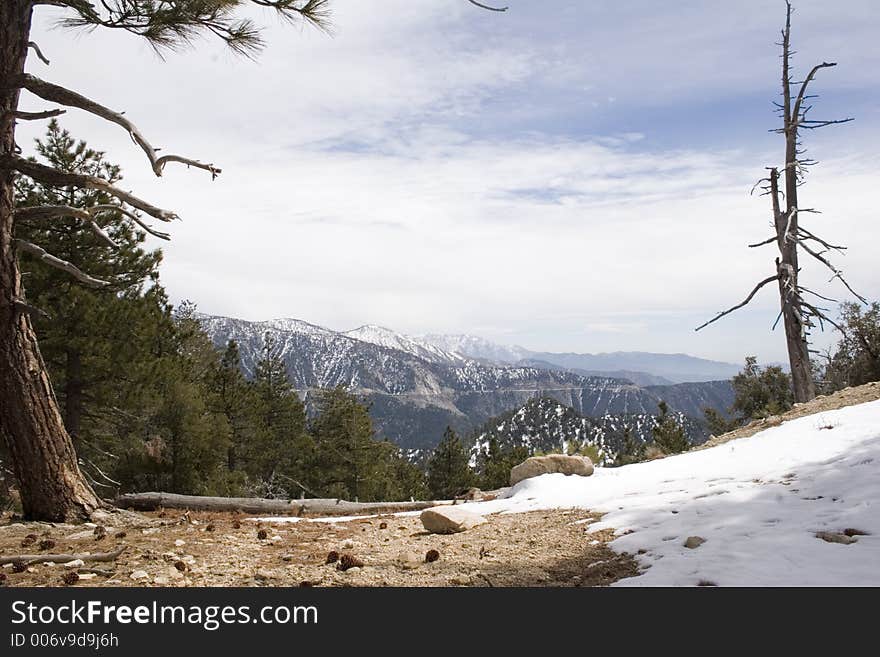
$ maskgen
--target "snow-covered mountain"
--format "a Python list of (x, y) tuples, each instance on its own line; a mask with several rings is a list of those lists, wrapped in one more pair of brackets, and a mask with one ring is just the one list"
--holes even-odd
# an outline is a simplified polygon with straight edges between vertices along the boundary
[(344, 334), (360, 341), (405, 352), (419, 357), (430, 362), (448, 364), (461, 364), (468, 360), (468, 357), (455, 351), (448, 351), (428, 341), (398, 333), (386, 328), (374, 325), (365, 325)]
[(474, 359), (499, 363), (531, 366), (539, 363), (546, 367), (553, 367), (588, 375), (623, 377), (641, 385), (654, 385), (668, 383), (699, 382), (729, 379), (741, 370), (741, 365), (699, 358), (684, 354), (667, 354), (644, 352), (622, 352), (591, 354), (587, 353), (564, 353), (536, 352), (517, 346), (502, 345), (472, 335), (452, 335), (430, 334), (421, 337), (420, 341), (432, 344), (448, 352), (460, 354)]
[[(306, 398), (312, 390), (342, 385), (368, 399), (379, 432), (406, 448), (431, 448), (438, 442), (447, 425), (466, 435), (490, 418), (522, 406), (535, 397), (550, 397), (586, 416), (654, 414), (662, 391), (648, 390), (621, 379), (583, 375), (568, 371), (494, 364), (471, 359), (418, 338), (413, 338), (376, 327), (362, 327), (344, 334), (292, 318), (257, 322), (200, 314), (200, 321), (215, 345), (222, 348), (231, 339), (238, 343), (244, 373), (251, 376), (262, 353), (266, 333), (272, 333), (294, 387)], [(687, 405), (689, 398), (702, 399), (699, 388), (690, 397), (684, 393), (669, 404), (673, 409)], [(731, 395), (717, 404), (730, 405)]]

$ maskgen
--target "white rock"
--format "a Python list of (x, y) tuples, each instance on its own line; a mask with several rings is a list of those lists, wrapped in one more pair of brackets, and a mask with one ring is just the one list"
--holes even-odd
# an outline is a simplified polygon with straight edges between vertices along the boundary
[(351, 539), (347, 539), (343, 541), (341, 545), (342, 549), (353, 549), (354, 547), (354, 541)]
[(70, 561), (63, 564), (65, 568), (78, 568), (84, 566), (84, 561), (81, 559), (77, 559)]
[(431, 533), (446, 534), (462, 532), (487, 522), (485, 518), (475, 513), (464, 510), (457, 506), (437, 506), (422, 511), (420, 518), (425, 529)]
[(147, 579), (149, 576), (147, 572), (142, 570), (136, 570), (131, 573), (130, 578), (133, 580), (140, 580)]
[(96, 573), (80, 573), (79, 575), (79, 579), (82, 580), (89, 580), (94, 579), (98, 576), (97, 575)]
[(398, 566), (406, 570), (411, 570), (419, 568), (424, 563), (424, 559), (417, 553), (410, 551), (404, 551), (397, 554), (396, 562)]
[(594, 470), (593, 464), (589, 458), (580, 456), (571, 456), (560, 454), (551, 454), (551, 455), (531, 457), (511, 469), (510, 480), (512, 486), (526, 479), (546, 474), (557, 473), (568, 475), (591, 476)]
[(186, 541), (185, 541), (181, 539), (177, 539), (174, 544), (175, 544), (176, 547), (180, 547), (186, 545)]

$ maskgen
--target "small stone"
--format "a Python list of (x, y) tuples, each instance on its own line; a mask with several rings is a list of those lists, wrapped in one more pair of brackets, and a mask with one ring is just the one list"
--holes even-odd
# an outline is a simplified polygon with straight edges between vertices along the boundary
[(834, 543), (848, 545), (857, 542), (857, 538), (854, 536), (849, 536), (843, 533), (823, 532), (825, 531), (816, 533), (816, 537), (830, 543)]
[(181, 547), (185, 545), (186, 545), (186, 541), (185, 541), (181, 539), (177, 539), (176, 541), (175, 539), (174, 545), (177, 547)]
[(353, 540), (351, 539), (345, 539), (347, 540), (343, 541), (341, 547), (346, 550), (353, 549), (355, 545)]
[(470, 576), (464, 575), (459, 575), (450, 579), (449, 582), (451, 585), (466, 586), (471, 584), (471, 580)]
[(281, 536), (276, 534), (272, 536), (270, 540), (274, 543), (278, 543), (282, 541), (283, 539)]
[(275, 573), (271, 571), (262, 569), (256, 571), (254, 575), (255, 579), (260, 580), (264, 580), (262, 581), (273, 579), (275, 578)]
[(405, 570), (413, 570), (418, 568), (422, 565), (423, 561), (420, 555), (417, 553), (409, 551), (405, 551), (398, 554), (396, 560), (396, 564), (401, 568)]
[(153, 583), (159, 586), (167, 586), (170, 582), (170, 581), (167, 577), (163, 576), (158, 576), (154, 578)]
[(84, 561), (81, 559), (77, 559), (70, 561), (63, 564), (64, 568), (78, 568), (84, 566)]
[(136, 581), (143, 580), (149, 578), (149, 576), (147, 572), (143, 570), (136, 570), (131, 573), (130, 578)]
[(185, 572), (188, 568), (186, 563), (181, 560), (179, 560), (174, 563), (174, 567), (177, 571), (181, 572)]
[(435, 549), (431, 549), (426, 552), (425, 558), (425, 563), (432, 563), (440, 559), (440, 553)]
[(699, 536), (691, 536), (687, 538), (684, 544), (685, 547), (691, 549), (695, 549), (699, 547), (706, 542), (706, 539)]

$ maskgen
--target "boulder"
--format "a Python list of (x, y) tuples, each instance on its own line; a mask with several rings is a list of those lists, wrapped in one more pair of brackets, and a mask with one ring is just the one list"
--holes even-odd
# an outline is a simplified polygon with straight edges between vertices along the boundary
[(464, 510), (456, 506), (441, 506), (429, 508), (421, 512), (420, 519), (425, 529), (431, 533), (448, 534), (462, 532), (487, 522), (485, 518), (475, 513)]
[(551, 455), (531, 457), (522, 463), (512, 468), (510, 476), (511, 487), (526, 479), (550, 473), (560, 473), (568, 475), (591, 476), (594, 470), (591, 460), (587, 457), (556, 454)]

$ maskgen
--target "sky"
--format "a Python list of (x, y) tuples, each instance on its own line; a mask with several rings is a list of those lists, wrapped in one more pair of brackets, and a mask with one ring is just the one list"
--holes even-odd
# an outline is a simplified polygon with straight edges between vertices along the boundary
[[(173, 301), (192, 300), (206, 313), (258, 320), (290, 316), (341, 331), (372, 323), (410, 334), (469, 333), (538, 351), (596, 352), (621, 351), (680, 352), (737, 363), (750, 353), (765, 361), (785, 361), (783, 329), (771, 332), (779, 303), (769, 286), (747, 307), (696, 334), (694, 327), (745, 298), (757, 282), (774, 273), (774, 247), (746, 248), (770, 236), (769, 199), (749, 193), (755, 182), (785, 157), (772, 104), (780, 92), (779, 47), (784, 1), (646, 0), (509, 0), (507, 13), (482, 11), (464, 0), (332, 0), (332, 33), (281, 22), (269, 12), (250, 12), (265, 28), (266, 48), (253, 60), (233, 55), (214, 38), (198, 39), (191, 48), (157, 54), (142, 39), (124, 32), (60, 30), (61, 8), (37, 8), (33, 36), (52, 64), (30, 57), (27, 70), (125, 113), (157, 147), (220, 166), (220, 178), (171, 164), (161, 179), (153, 176), (145, 157), (121, 128), (76, 110), (60, 118), (62, 125), (124, 168), (123, 188), (180, 215), (170, 243), (150, 241), (165, 251), (161, 278)], [(801, 192), (801, 205), (823, 210), (802, 223), (815, 233), (850, 247), (837, 261), (856, 290), (870, 299), (880, 299), (875, 188), (880, 167), (880, 48), (875, 44), (880, 22), (873, 0), (797, 0), (793, 28), (796, 74), (821, 61), (839, 62), (815, 81), (815, 118), (856, 118), (854, 122), (804, 135), (809, 154), (819, 161)], [(839, 301), (850, 298), (818, 263), (803, 262), (802, 283)], [(20, 125), (17, 140), (27, 152), (44, 125)], [(45, 108), (39, 99), (24, 97), (22, 109)], [(816, 337), (819, 349), (834, 343), (831, 332)]]

